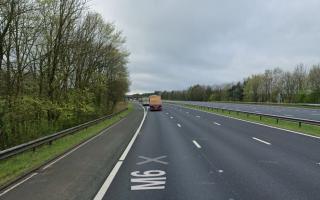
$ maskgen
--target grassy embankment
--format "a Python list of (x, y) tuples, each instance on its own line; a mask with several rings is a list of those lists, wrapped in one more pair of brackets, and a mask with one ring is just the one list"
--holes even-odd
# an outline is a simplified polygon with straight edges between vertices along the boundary
[[(117, 122), (129, 114), (133, 109), (132, 105), (130, 103), (128, 106), (129, 109), (111, 118), (92, 126), (88, 128), (68, 136), (64, 137), (53, 142), (52, 145), (45, 145), (38, 148), (34, 151), (29, 151), (7, 159), (0, 161), (0, 186), (5, 184), (19, 177), (32, 170), (37, 168), (45, 163), (50, 160), (62, 154), (70, 149), (96, 135), (106, 128)], [(115, 112), (125, 108), (126, 105), (122, 104), (116, 108)]]
[(320, 105), (315, 105), (304, 103), (282, 103), (264, 102), (252, 102), (234, 101), (214, 101), (211, 103), (229, 103), (240, 104), (257, 105), (261, 105), (278, 106), (286, 107), (299, 108), (317, 109), (320, 109)]
[(290, 130), (303, 133), (310, 135), (316, 136), (320, 136), (320, 128), (319, 126), (304, 124), (303, 123), (301, 127), (300, 128), (298, 123), (289, 121), (281, 120), (279, 119), (277, 124), (277, 120), (275, 118), (265, 117), (260, 117), (256, 115), (248, 115), (240, 112), (232, 111), (234, 112), (222, 111), (221, 109), (215, 110), (217, 109), (210, 109), (200, 108), (197, 106), (189, 105), (185, 105), (183, 106), (195, 109), (218, 114), (226, 116), (235, 118), (263, 124), (271, 126)]

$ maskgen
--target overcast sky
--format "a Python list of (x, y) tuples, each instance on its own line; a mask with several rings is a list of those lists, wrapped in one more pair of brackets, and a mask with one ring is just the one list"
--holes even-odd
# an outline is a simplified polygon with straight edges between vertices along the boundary
[(92, 8), (101, 14), (106, 21), (114, 22), (127, 38), (127, 47), (131, 54), (128, 66), (131, 82), (130, 93), (164, 90), (184, 89), (195, 83), (210, 85), (238, 81), (254, 73), (259, 73), (268, 68), (280, 67), (287, 70), (292, 70), (297, 64), (302, 63), (308, 66), (319, 63), (320, 49), (320, 1), (316, 0), (240, 0), (160, 0), (91, 0)]

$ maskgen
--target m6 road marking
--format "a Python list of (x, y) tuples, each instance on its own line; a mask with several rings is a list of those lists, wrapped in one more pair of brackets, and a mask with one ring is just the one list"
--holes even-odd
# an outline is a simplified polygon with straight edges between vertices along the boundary
[[(161, 190), (165, 189), (166, 179), (166, 172), (162, 170), (154, 170), (140, 171), (139, 170), (131, 172), (131, 176), (130, 181), (132, 185), (131, 186), (131, 190), (133, 191), (148, 190)], [(168, 165), (168, 163), (160, 159), (164, 159), (168, 156), (161, 156), (153, 158), (143, 156), (139, 156), (137, 157), (144, 160), (135, 164), (138, 165), (143, 165), (151, 163), (155, 163), (163, 165)]]
[(134, 178), (131, 178), (131, 183), (139, 183), (141, 184), (131, 186), (131, 190), (160, 190), (165, 189), (166, 178), (165, 176), (166, 172), (161, 170), (149, 170), (142, 173), (139, 171), (135, 171), (131, 173), (131, 176)]

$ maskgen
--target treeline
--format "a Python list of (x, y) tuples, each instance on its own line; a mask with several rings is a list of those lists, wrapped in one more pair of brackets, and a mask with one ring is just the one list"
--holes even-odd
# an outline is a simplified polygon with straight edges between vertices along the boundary
[(126, 66), (129, 54), (124, 47), (125, 39), (112, 23), (105, 22), (100, 15), (89, 10), (87, 0), (1, 0), (0, 5), (0, 148), (3, 149), (83, 122), (111, 112), (117, 103), (122, 100), (128, 89), (128, 74)]
[(195, 85), (190, 87), (186, 90), (180, 91), (166, 91), (162, 92), (162, 98), (172, 100), (212, 101), (232, 101), (255, 102), (265, 102), (288, 103), (320, 103), (320, 65), (313, 65), (309, 71), (301, 64), (296, 67), (293, 71), (285, 71), (279, 68), (276, 68), (272, 70), (267, 70), (262, 74), (254, 74), (240, 82), (220, 85), (210, 86)]

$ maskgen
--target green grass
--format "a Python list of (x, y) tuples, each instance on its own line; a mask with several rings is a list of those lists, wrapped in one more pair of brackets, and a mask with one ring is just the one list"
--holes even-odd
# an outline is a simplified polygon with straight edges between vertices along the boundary
[(58, 140), (53, 142), (52, 145), (45, 145), (37, 148), (35, 152), (31, 151), (26, 152), (7, 159), (0, 162), (0, 186), (5, 184), (30, 171), (37, 168), (42, 165), (46, 162), (65, 152), (71, 148), (98, 134), (104, 129), (108, 127), (117, 122), (130, 113), (133, 109), (130, 103), (127, 110), (111, 118), (76, 133), (62, 138)]
[(263, 124), (290, 130), (307, 134), (309, 135), (320, 136), (320, 128), (319, 126), (304, 124), (303, 123), (301, 127), (300, 128), (298, 123), (284, 120), (279, 120), (277, 124), (277, 122), (275, 118), (265, 117), (260, 117), (256, 115), (249, 115), (239, 112), (239, 113), (235, 111), (229, 113), (229, 111), (223, 111), (223, 113), (221, 109), (216, 110), (200, 108), (198, 106), (188, 105), (183, 105), (186, 107), (192, 108), (194, 109), (201, 110), (226, 116), (233, 117), (239, 119), (241, 119), (253, 122), (257, 122)]
[(265, 102), (253, 102), (235, 101), (211, 101), (214, 103), (232, 103), (241, 104), (258, 105), (262, 105), (277, 106), (288, 107), (299, 108), (316, 109), (320, 109), (320, 106), (310, 105), (309, 105), (306, 103), (283, 103)]

